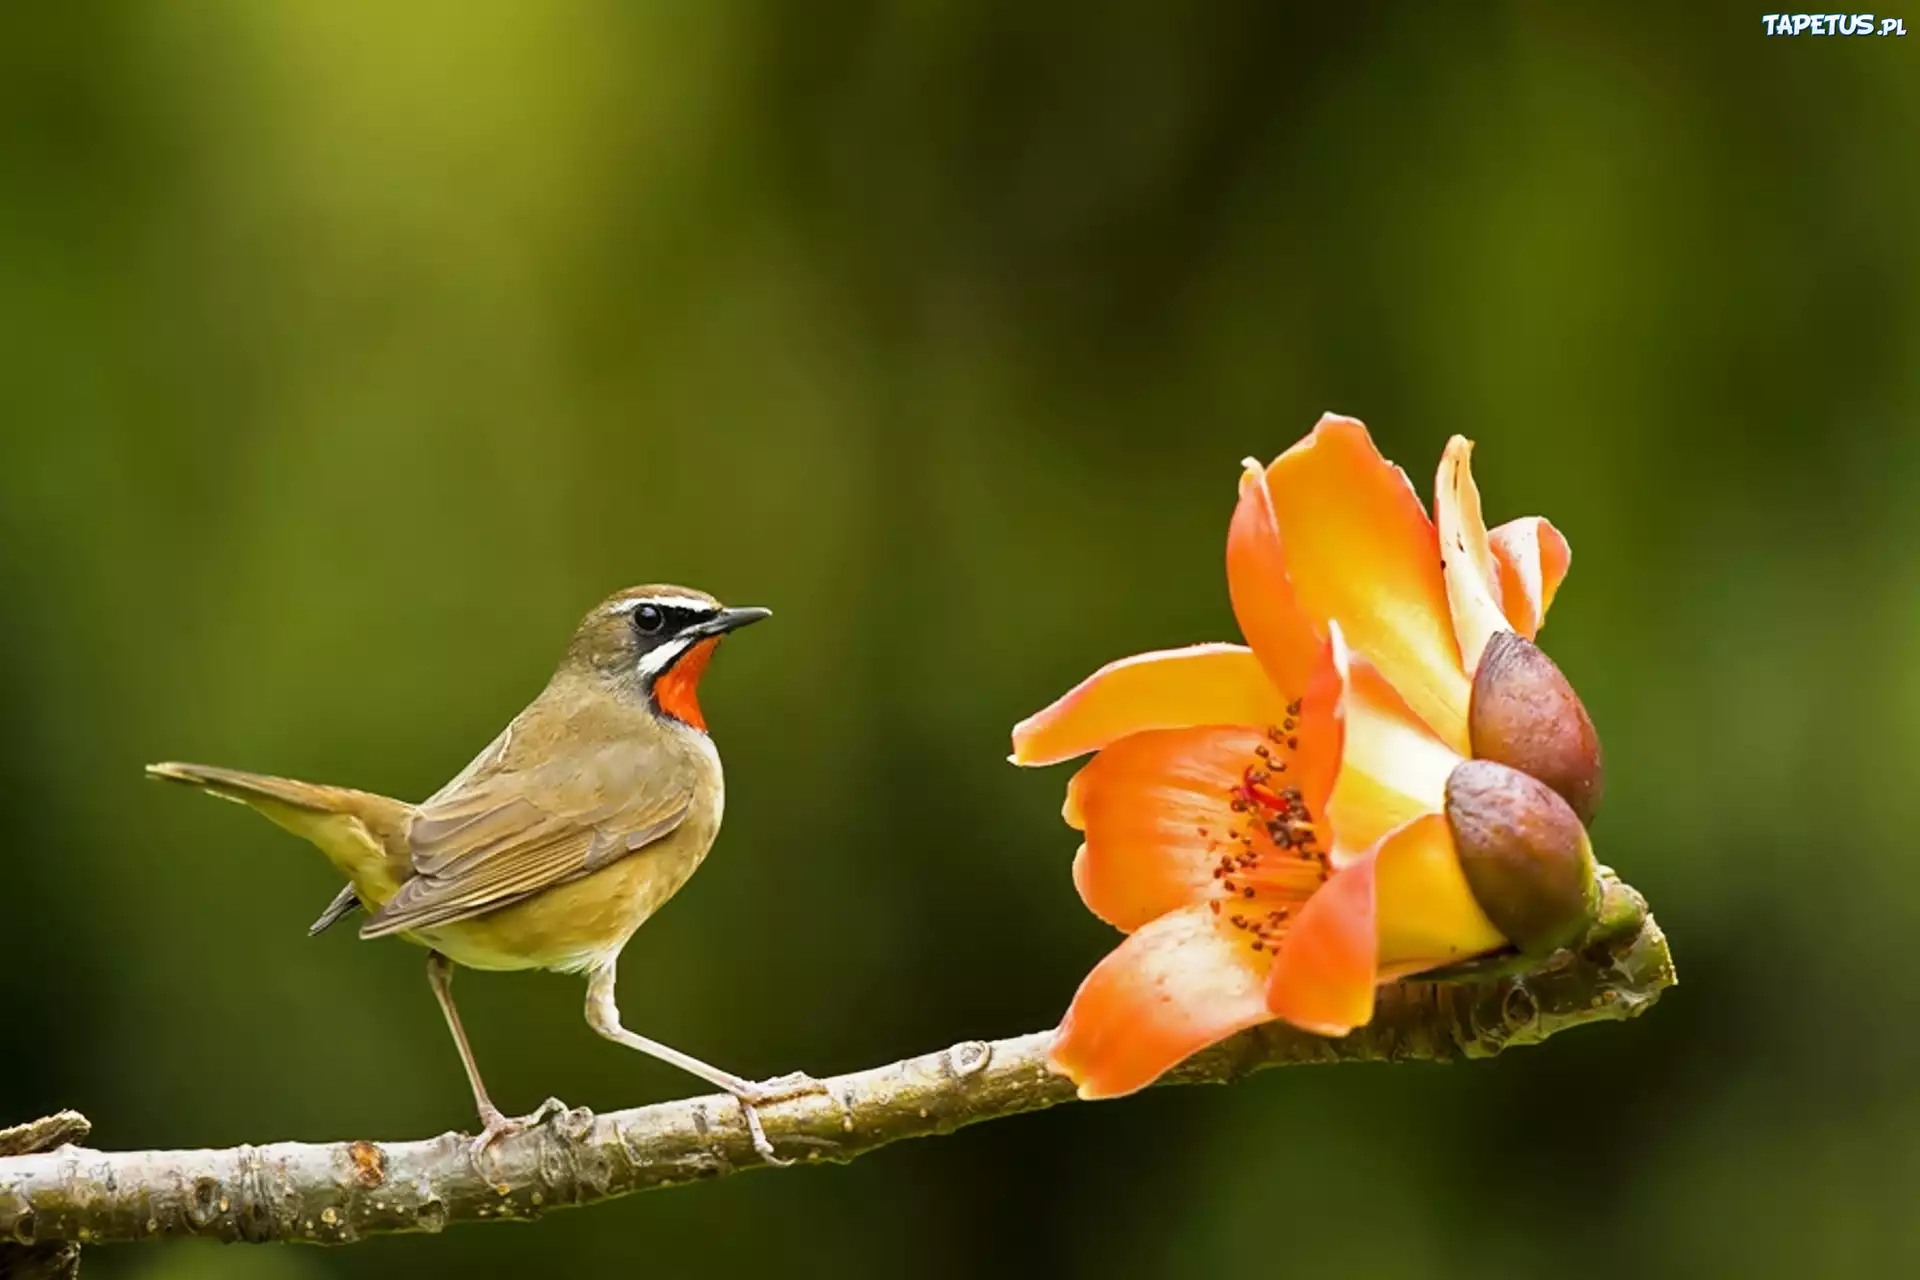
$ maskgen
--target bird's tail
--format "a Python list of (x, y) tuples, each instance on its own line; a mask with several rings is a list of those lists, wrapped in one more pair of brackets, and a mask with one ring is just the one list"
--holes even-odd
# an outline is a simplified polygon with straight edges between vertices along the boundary
[(375, 908), (395, 892), (408, 871), (406, 831), (413, 807), (397, 800), (371, 793), (212, 766), (165, 761), (147, 766), (147, 776), (194, 786), (216, 796), (251, 807), (281, 827), (314, 843), (353, 884), (362, 900)]

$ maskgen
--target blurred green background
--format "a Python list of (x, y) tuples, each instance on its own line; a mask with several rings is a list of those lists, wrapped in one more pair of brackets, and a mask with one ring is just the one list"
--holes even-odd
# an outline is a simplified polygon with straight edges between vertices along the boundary
[[(0, 1121), (79, 1106), (106, 1147), (426, 1135), (472, 1123), (467, 1093), (414, 948), (303, 933), (336, 886), (316, 853), (247, 813), (141, 780), (143, 761), (185, 757), (422, 797), (458, 769), (541, 685), (579, 613), (620, 585), (680, 580), (778, 615), (726, 649), (705, 695), (733, 800), (715, 859), (627, 949), (620, 995), (630, 1025), (742, 1073), (845, 1071), (955, 1041), (1046, 1027), (1114, 936), (1076, 902), (1057, 807), (1065, 777), (1007, 767), (1007, 727), (1107, 658), (1234, 633), (1220, 561), (1240, 457), (1278, 453), (1328, 408), (1361, 415), (1425, 490), (1448, 432), (1472, 435), (1490, 518), (1549, 513), (1576, 548), (1545, 642), (1580, 686), (1609, 748), (1601, 851), (1654, 900), (1683, 980), (1650, 1016), (1479, 1065), (1300, 1071), (1008, 1121), (833, 1167), (732, 1179), (508, 1227), (379, 1240), (342, 1250), (144, 1246), (91, 1251), (95, 1276), (994, 1274), (1190, 1275), (1217, 1268), (1389, 1276), (1882, 1273), (1920, 1266), (1920, 1000), (1912, 983), (1920, 714), (1920, 40), (1770, 40), (1741, 6), (1381, 6), (698, 3), (229, 3), (9, 6), (0, 27), (0, 787), (8, 823), (0, 882)], [(690, 1081), (590, 1034), (575, 979), (523, 974), (465, 978), (462, 1005), (497, 1099), (615, 1107), (686, 1094)]]

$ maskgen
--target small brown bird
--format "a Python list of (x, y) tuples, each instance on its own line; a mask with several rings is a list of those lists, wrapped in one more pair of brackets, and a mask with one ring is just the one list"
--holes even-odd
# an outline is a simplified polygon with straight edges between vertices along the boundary
[(432, 797), (416, 805), (370, 793), (194, 764), (155, 763), (147, 771), (249, 806), (319, 847), (349, 883), (309, 930), (316, 934), (362, 905), (371, 911), (360, 937), (399, 936), (429, 948), (428, 975), (466, 1069), (483, 1126), (475, 1151), (543, 1116), (506, 1117), (488, 1097), (450, 993), (452, 964), (487, 970), (547, 969), (588, 975), (586, 1019), (598, 1034), (683, 1069), (734, 1095), (742, 1106), (757, 1149), (773, 1158), (754, 1107), (821, 1088), (800, 1072), (762, 1083), (746, 1080), (623, 1028), (615, 1002), (616, 962), (627, 939), (685, 883), (707, 854), (721, 824), (724, 800), (722, 768), (696, 699), (697, 686), (723, 635), (769, 615), (763, 608), (725, 608), (705, 593), (662, 584), (617, 592), (584, 617), (548, 686), (480, 755)]

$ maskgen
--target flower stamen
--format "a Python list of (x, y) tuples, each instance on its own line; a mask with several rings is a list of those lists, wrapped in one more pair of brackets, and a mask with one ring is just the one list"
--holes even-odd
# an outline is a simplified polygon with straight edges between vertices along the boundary
[(1288, 753), (1299, 749), (1296, 717), (1302, 704), (1293, 700), (1281, 724), (1267, 726), (1237, 780), (1226, 788), (1227, 808), (1246, 819), (1209, 842), (1217, 858), (1210, 877), (1220, 885), (1211, 909), (1218, 915), (1222, 898), (1256, 904), (1254, 913), (1228, 915), (1227, 922), (1247, 935), (1253, 951), (1276, 951), (1293, 909), (1331, 875), (1330, 857), (1322, 845), (1322, 825), (1308, 806), (1302, 788), (1286, 783)]

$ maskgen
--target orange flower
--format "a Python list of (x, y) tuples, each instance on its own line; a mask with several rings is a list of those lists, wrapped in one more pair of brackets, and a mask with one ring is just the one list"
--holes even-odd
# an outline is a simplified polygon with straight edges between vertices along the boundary
[[(1533, 636), (1568, 565), (1567, 543), (1543, 520), (1517, 521), (1488, 534), (1467, 464), (1468, 442), (1451, 441), (1440, 471), (1437, 531), (1402, 473), (1381, 458), (1360, 422), (1330, 416), (1268, 469), (1248, 462), (1228, 536), (1227, 572), (1234, 611), (1250, 647), (1217, 643), (1137, 656), (1111, 664), (1014, 729), (1014, 762), (1038, 766), (1097, 751), (1069, 783), (1063, 817), (1086, 837), (1074, 861), (1074, 882), (1091, 910), (1130, 935), (1084, 981), (1058, 1031), (1049, 1061), (1093, 1099), (1137, 1090), (1192, 1053), (1239, 1030), (1277, 1017), (1320, 1034), (1341, 1035), (1371, 1019), (1377, 983), (1510, 946), (1481, 899), (1509, 921), (1540, 913), (1538, 883), (1562, 889), (1575, 862), (1592, 871), (1584, 830), (1548, 788), (1504, 764), (1463, 765), (1472, 745), (1470, 671), (1497, 631)], [(1543, 860), (1544, 875), (1481, 874), (1491, 862), (1528, 863), (1540, 841), (1579, 849)], [(1472, 829), (1475, 858), (1464, 859), (1455, 828)], [(1502, 702), (1524, 728), (1527, 702)]]

